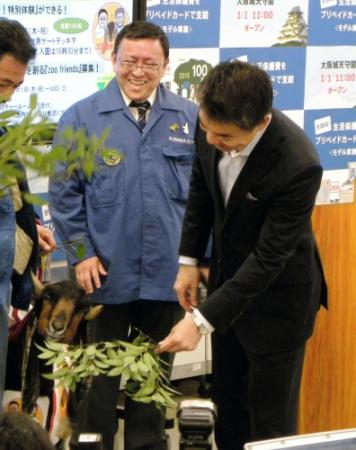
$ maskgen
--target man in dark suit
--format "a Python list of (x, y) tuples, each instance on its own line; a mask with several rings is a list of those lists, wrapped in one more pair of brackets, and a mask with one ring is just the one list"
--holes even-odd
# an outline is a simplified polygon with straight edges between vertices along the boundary
[[(196, 144), (197, 148), (180, 248), (180, 267), (175, 286), (181, 306), (190, 313), (172, 329), (171, 333), (158, 345), (158, 351), (194, 350), (203, 332), (212, 332), (213, 368), (213, 399), (219, 408), (215, 429), (215, 439), (220, 450), (239, 450), (248, 441), (295, 434), (299, 392), (306, 340), (311, 336), (316, 313), (322, 303), (326, 306), (326, 286), (310, 219), (322, 175), (322, 171), (316, 151), (302, 130), (282, 113), (272, 108), (272, 86), (268, 75), (257, 67), (246, 63), (237, 61), (230, 63), (221, 63), (212, 70), (202, 84), (199, 94), (200, 108)], [(211, 232), (213, 236), (213, 252), (211, 260), (207, 300), (198, 307), (199, 261), (202, 257)]]

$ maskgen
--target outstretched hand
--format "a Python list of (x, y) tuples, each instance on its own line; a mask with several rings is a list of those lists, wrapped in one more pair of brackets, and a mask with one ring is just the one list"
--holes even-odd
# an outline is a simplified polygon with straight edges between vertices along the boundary
[(168, 336), (164, 339), (158, 343), (157, 350), (158, 353), (167, 352), (172, 353), (182, 351), (190, 351), (194, 350), (197, 346), (202, 336), (197, 327), (193, 321), (190, 314), (186, 314), (184, 318), (174, 326)]

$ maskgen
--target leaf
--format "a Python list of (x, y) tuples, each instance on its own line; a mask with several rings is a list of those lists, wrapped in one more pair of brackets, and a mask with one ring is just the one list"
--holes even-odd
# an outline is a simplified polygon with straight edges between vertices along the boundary
[(114, 359), (106, 359), (102, 361), (110, 366), (122, 366), (123, 368), (123, 363), (122, 359), (118, 358)]
[(2, 123), (1, 122), (1, 126), (3, 126), (8, 123), (6, 119), (9, 119), (18, 115), (18, 112), (13, 110), (9, 110), (1, 112), (0, 116), (0, 120), (2, 121), (5, 120), (4, 124)]
[(109, 367), (109, 365), (102, 362), (103, 361), (95, 360), (95, 365), (100, 368), (105, 369)]
[(128, 380), (130, 379), (130, 371), (129, 367), (124, 367), (122, 373), (123, 378), (127, 381)]
[(77, 383), (75, 379), (73, 377), (71, 384), (69, 385), (69, 389), (73, 392), (75, 391)]
[(127, 349), (130, 349), (137, 350), (137, 346), (135, 344), (123, 341), (121, 341), (121, 340), (117, 342), (123, 347)]
[(132, 362), (129, 367), (131, 372), (131, 377), (133, 377), (138, 371), (137, 363), (136, 362)]
[(85, 247), (83, 243), (78, 243), (76, 247), (76, 255), (78, 259), (83, 259), (85, 257), (86, 251)]
[(35, 205), (40, 206), (44, 205), (48, 203), (48, 201), (37, 195), (29, 193), (30, 192), (23, 192), (23, 196), (25, 200), (27, 203)]
[(118, 367), (111, 369), (108, 373), (107, 371), (107, 376), (116, 376), (121, 375), (124, 369), (124, 367)]
[(63, 386), (67, 387), (68, 389), (69, 387), (73, 382), (73, 378), (71, 374), (70, 373), (68, 374), (63, 378), (62, 382)]
[(112, 348), (109, 347), (107, 350), (107, 355), (108, 355), (110, 359), (115, 360), (118, 356), (117, 352)]
[(45, 343), (46, 347), (54, 351), (64, 351), (67, 349), (68, 345), (50, 340), (46, 340)]
[(30, 97), (30, 109), (32, 110), (36, 109), (37, 105), (37, 96), (35, 94), (31, 94)]
[(61, 378), (65, 376), (68, 372), (69, 371), (68, 367), (64, 367), (62, 368), (61, 368), (55, 371), (53, 375), (54, 375), (54, 378)]
[(37, 348), (43, 352), (44, 352), (48, 350), (47, 347), (44, 347), (36, 343), (35, 344), (36, 348)]
[(159, 391), (156, 391), (152, 396), (152, 400), (153, 400), (163, 405), (166, 405), (166, 400)]
[(152, 370), (152, 369), (154, 365), (154, 359), (149, 352), (146, 352), (143, 356), (143, 361), (146, 365), (149, 371)]
[(87, 366), (88, 365), (83, 364), (79, 364), (81, 365), (75, 367), (74, 369), (73, 367), (73, 373), (77, 373), (76, 374), (81, 372), (85, 370), (86, 370)]
[(76, 360), (77, 359), (83, 354), (84, 350), (82, 347), (78, 347), (74, 352), (72, 358), (72, 359)]
[(96, 351), (95, 345), (90, 345), (86, 350), (86, 354), (89, 356), (94, 356)]
[(143, 397), (153, 394), (156, 388), (156, 384), (154, 381), (150, 381), (142, 385), (141, 383), (141, 388), (134, 393), (134, 398)]
[(141, 372), (145, 373), (149, 372), (149, 369), (145, 363), (140, 359), (137, 363), (138, 368)]
[(44, 373), (46, 374), (42, 374), (42, 377), (49, 380), (54, 380), (55, 378), (54, 374), (52, 373)]
[(38, 358), (41, 359), (48, 359), (53, 357), (54, 353), (54, 352), (49, 350), (45, 350), (44, 352), (38, 355)]
[(123, 365), (125, 366), (129, 366), (131, 364), (135, 361), (135, 357), (133, 356), (125, 356), (123, 361)]

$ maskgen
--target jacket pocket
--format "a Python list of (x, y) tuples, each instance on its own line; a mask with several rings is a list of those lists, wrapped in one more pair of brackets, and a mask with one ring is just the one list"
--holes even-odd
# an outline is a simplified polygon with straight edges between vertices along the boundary
[(87, 200), (93, 208), (106, 207), (113, 206), (121, 203), (124, 197), (124, 161), (121, 160), (117, 165), (110, 165), (106, 164), (102, 161), (99, 163), (96, 171), (93, 176), (91, 181), (86, 184), (86, 194)]
[(194, 146), (181, 145), (183, 146), (171, 146), (163, 148), (162, 152), (168, 165), (168, 169), (165, 175), (165, 182), (168, 194), (173, 199), (181, 201), (186, 201), (188, 197), (193, 158), (194, 154)]

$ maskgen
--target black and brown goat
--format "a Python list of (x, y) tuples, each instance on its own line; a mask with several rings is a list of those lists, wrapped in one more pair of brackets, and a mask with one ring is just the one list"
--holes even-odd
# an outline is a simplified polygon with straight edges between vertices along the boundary
[[(40, 395), (46, 395), (50, 398), (54, 383), (41, 377), (41, 373), (48, 372), (48, 366), (44, 366), (43, 361), (38, 358), (39, 351), (34, 343), (43, 346), (45, 340), (48, 339), (69, 344), (87, 343), (87, 321), (95, 318), (100, 313), (102, 306), (91, 307), (88, 298), (83, 289), (71, 281), (65, 280), (43, 286), (35, 279), (35, 300), (32, 318), (28, 326), (23, 357), (22, 378), (22, 390), (23, 410), (29, 413), (33, 410)], [(70, 418), (76, 415), (77, 405), (82, 401), (89, 386), (77, 386), (76, 392), (70, 395), (68, 410)], [(49, 417), (51, 417), (52, 411), (50, 406)]]
[(83, 320), (90, 320), (96, 317), (102, 308), (102, 306), (90, 307), (88, 299), (83, 289), (79, 288), (75, 283), (66, 280), (51, 284), (41, 288), (40, 286), (40, 291), (36, 287), (36, 295), (37, 297), (35, 307), (38, 319), (37, 324), (37, 331), (39, 335), (45, 338), (64, 343), (74, 343), (74, 340), (83, 339), (83, 335), (78, 334), (78, 329)]

